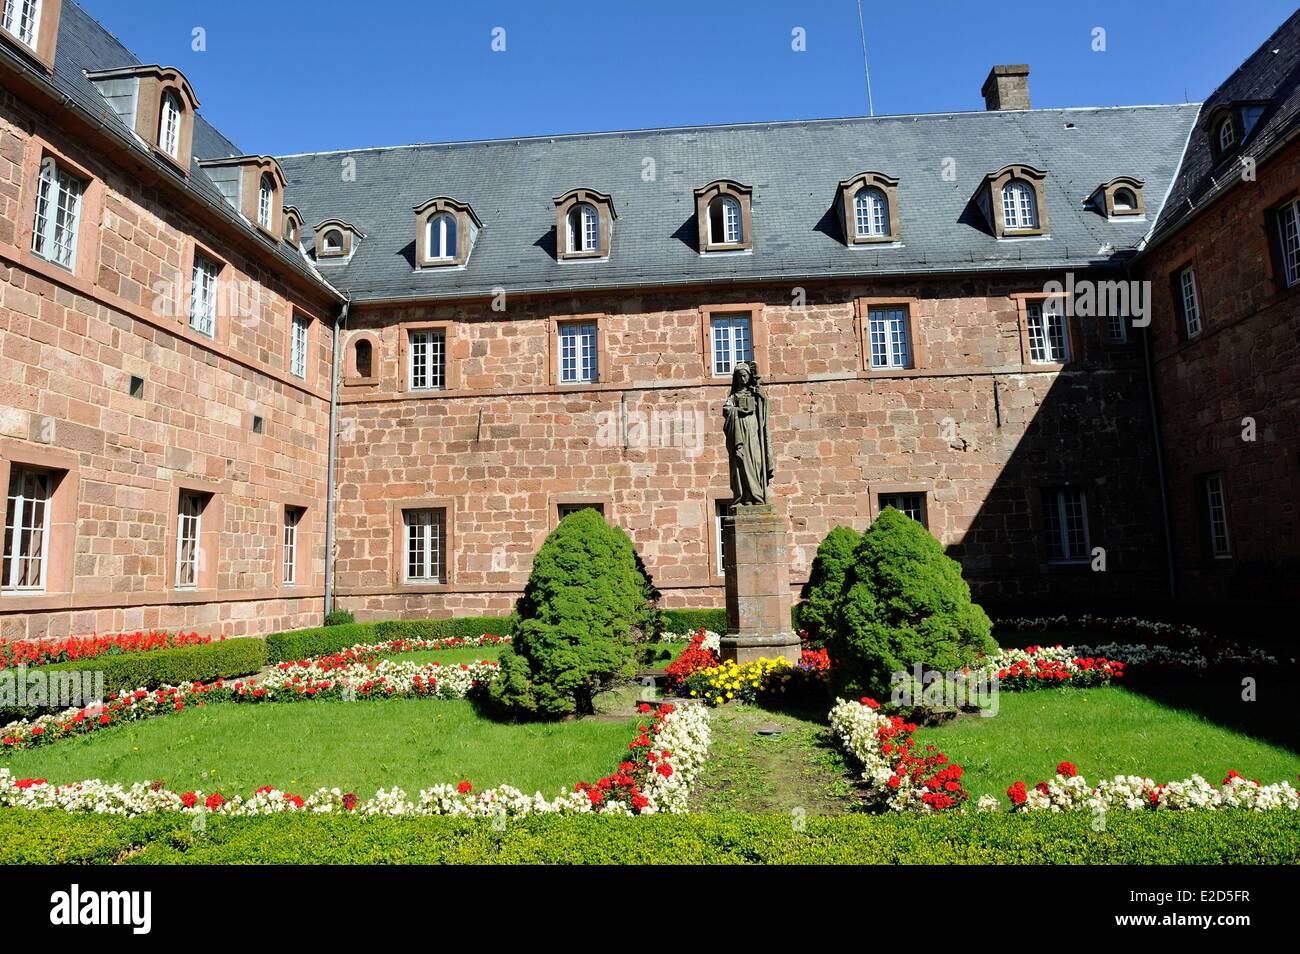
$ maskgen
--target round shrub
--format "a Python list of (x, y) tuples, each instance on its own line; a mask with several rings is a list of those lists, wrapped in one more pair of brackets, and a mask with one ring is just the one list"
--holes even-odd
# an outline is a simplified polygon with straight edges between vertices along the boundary
[(849, 527), (837, 526), (830, 531), (820, 544), (812, 565), (809, 578), (801, 592), (802, 601), (797, 608), (797, 627), (807, 632), (811, 646), (821, 649), (832, 636), (835, 626), (836, 612), (844, 587), (844, 581), (862, 535)]
[(616, 678), (630, 678), (636, 671), (635, 639), (647, 632), (654, 622), (653, 588), (626, 533), (606, 523), (600, 513), (588, 508), (567, 515), (547, 538), (534, 559), (528, 583), (516, 605), (512, 647), (500, 656), (500, 674), (491, 687), (491, 700), (516, 715), (554, 717), (569, 713), (592, 714), (594, 696)]
[(862, 536), (847, 572), (842, 598), (837, 606), (835, 631), (829, 647), (837, 686), (841, 692), (889, 697), (892, 673), (911, 670), (918, 662), (926, 669), (942, 671), (961, 670), (980, 654), (996, 652), (998, 646), (991, 636), (991, 622), (980, 606), (971, 602), (969, 587), (962, 577), (960, 564), (945, 555), (940, 544), (920, 523), (887, 506)]

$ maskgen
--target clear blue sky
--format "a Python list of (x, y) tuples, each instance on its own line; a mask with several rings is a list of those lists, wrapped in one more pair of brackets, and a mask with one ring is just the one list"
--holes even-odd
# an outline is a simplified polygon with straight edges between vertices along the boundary
[[(587, 0), (523, 0), (468, 2), (420, 0), (79, 0), (142, 60), (180, 67), (191, 79), (208, 119), (247, 152), (279, 154), (419, 142), (678, 125), (865, 115), (867, 106), (855, 0)], [(1017, 14), (992, 29), (989, 23), (1009, 4), (952, 0), (863, 0), (876, 114), (982, 109), (979, 86), (994, 63), (1029, 62), (1034, 106), (1079, 106), (1168, 103), (1203, 99), (1294, 10), (1291, 0), (1031, 1), (1032, 15)], [(194, 27), (206, 30), (206, 52), (190, 49)], [(505, 29), (506, 52), (491, 51), (493, 28)], [(1094, 27), (1106, 29), (1106, 51), (1092, 51)], [(792, 29), (805, 30), (806, 52), (792, 50)]]

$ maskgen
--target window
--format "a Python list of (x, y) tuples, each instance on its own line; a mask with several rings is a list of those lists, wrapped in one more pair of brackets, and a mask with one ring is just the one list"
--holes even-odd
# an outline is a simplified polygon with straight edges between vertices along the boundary
[(1087, 562), (1090, 557), (1090, 550), (1085, 491), (1068, 488), (1051, 488), (1043, 491), (1043, 512), (1048, 562), (1064, 563)]
[(163, 93), (161, 100), (159, 138), (158, 145), (168, 155), (175, 159), (179, 158), (181, 114), (182, 107), (180, 98), (175, 90), (169, 89)]
[(597, 354), (597, 325), (593, 322), (560, 324), (558, 329), (560, 384), (597, 382), (599, 372)]
[(868, 331), (871, 367), (882, 369), (901, 369), (911, 366), (911, 351), (909, 337), (909, 311), (907, 305), (869, 306), (868, 311)]
[(573, 206), (567, 214), (566, 227), (566, 248), (569, 253), (581, 253), (598, 251), (600, 246), (599, 237), (599, 216), (595, 207), (586, 203), (580, 203)]
[(175, 581), (176, 589), (197, 589), (201, 562), (200, 552), (201, 518), (207, 499), (205, 495), (187, 491), (181, 491), (178, 512)]
[(369, 378), (373, 376), (373, 345), (368, 339), (359, 339), (355, 345), (355, 368), (356, 376), (362, 378)]
[(879, 509), (883, 510), (887, 507), (892, 507), (919, 523), (924, 527), (928, 527), (926, 503), (926, 494), (922, 492), (881, 494), (878, 498)]
[(274, 208), (275, 186), (273, 176), (265, 173), (261, 176), (258, 197), (258, 224), (263, 228), (268, 230), (272, 229)]
[(50, 473), (15, 466), (11, 471), (8, 490), (4, 535), (3, 564), (0, 583), (5, 591), (39, 591), (45, 588), (51, 500), (54, 478)]
[(1221, 475), (1207, 475), (1203, 480), (1205, 496), (1204, 500), (1209, 549), (1212, 556), (1216, 558), (1226, 558), (1231, 556), (1227, 522), (1226, 501)]
[(218, 278), (221, 267), (219, 263), (196, 250), (193, 264), (190, 303), (189, 324), (192, 329), (210, 338), (215, 337), (215, 324), (218, 288)]
[(428, 233), (426, 239), (427, 256), (430, 261), (455, 259), (457, 252), (457, 225), (455, 217), (448, 213), (439, 213), (430, 218), (427, 225)]
[(1019, 179), (1011, 179), (1004, 186), (1002, 192), (1004, 227), (1008, 230), (1031, 230), (1038, 228), (1038, 218), (1035, 191), (1029, 183)]
[(854, 218), (856, 235), (861, 238), (867, 237), (878, 238), (891, 235), (887, 197), (880, 189), (873, 187), (861, 189), (856, 195), (854, 201)]
[(751, 320), (749, 315), (717, 316), (711, 320), (712, 347), (712, 372), (714, 376), (730, 376), (736, 364), (741, 361), (753, 362), (753, 349)]
[(1300, 198), (1283, 207), (1278, 214), (1278, 225), (1283, 267), (1284, 280), (1287, 287), (1300, 283)]
[(433, 390), (445, 388), (445, 332), (440, 330), (422, 330), (409, 332), (409, 389), (414, 390)]
[(445, 583), (446, 542), (445, 537), (445, 509), (403, 510), (405, 534), (406, 582)]
[(731, 512), (732, 499), (715, 499), (714, 504), (714, 543), (717, 562), (718, 576), (724, 575), (727, 555), (723, 530), (723, 518)]
[(1194, 337), (1202, 331), (1202, 324), (1194, 268), (1189, 266), (1179, 272), (1177, 281), (1186, 334), (1188, 338)]
[(286, 240), (294, 245), (298, 242), (299, 230), (298, 222), (294, 217), (290, 216), (287, 220), (286, 225)]
[(1127, 212), (1136, 210), (1137, 201), (1135, 193), (1131, 189), (1125, 188), (1118, 188), (1113, 194), (1113, 208), (1117, 211)]
[(731, 196), (725, 195), (714, 198), (709, 205), (709, 245), (732, 244), (741, 244), (743, 239), (741, 220), (741, 207), (739, 202)]
[(296, 584), (296, 568), (298, 548), (298, 530), (303, 514), (303, 509), (295, 507), (286, 507), (284, 512), (282, 582), (286, 586), (292, 586)]
[(36, 199), (33, 239), (33, 252), (46, 260), (69, 269), (74, 269), (84, 183), (60, 167), (53, 157), (46, 156), (42, 162)]
[(293, 376), (305, 379), (307, 368), (307, 356), (310, 319), (295, 313), (292, 318), (291, 339), (290, 371)]
[(31, 48), (36, 49), (40, 15), (40, 0), (4, 0), (3, 15), (3, 28)]
[(601, 503), (562, 503), (557, 505), (558, 520), (562, 520), (571, 514), (586, 509), (590, 509), (594, 510), (604, 518), (604, 505)]
[(1217, 135), (1219, 149), (1221, 153), (1225, 153), (1231, 149), (1236, 140), (1235, 128), (1232, 120), (1229, 116), (1220, 122)]
[(1124, 344), (1127, 340), (1127, 316), (1122, 314), (1108, 314), (1106, 318), (1106, 336), (1108, 341), (1113, 344)]
[(1048, 299), (1044, 301), (1027, 302), (1026, 308), (1030, 357), (1031, 363), (1044, 364), (1062, 364), (1069, 361), (1069, 342), (1065, 315), (1059, 299)]
[(343, 242), (342, 233), (336, 229), (330, 229), (325, 234), (323, 238), (322, 245), (323, 251), (327, 254), (341, 254), (343, 249)]

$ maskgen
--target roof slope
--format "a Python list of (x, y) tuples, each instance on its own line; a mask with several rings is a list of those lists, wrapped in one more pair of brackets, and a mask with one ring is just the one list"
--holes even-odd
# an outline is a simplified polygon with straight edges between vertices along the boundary
[[(1083, 204), (1098, 185), (1122, 174), (1144, 179), (1148, 218), (1157, 215), (1196, 115), (1196, 105), (980, 112), (649, 130), (400, 147), (280, 157), (292, 200), (312, 223), (334, 216), (353, 223), (368, 236), (347, 263), (319, 263), (322, 274), (355, 298), (430, 298), (487, 294), (497, 286), (513, 291), (671, 284), (687, 282), (1087, 265), (1113, 261), (1135, 248), (1150, 226), (1150, 218), (1110, 222)], [(969, 200), (983, 176), (1017, 161), (1045, 169), (1051, 236), (1044, 239), (998, 240), (987, 231)], [(898, 177), (902, 248), (846, 248), (832, 206), (838, 182), (868, 169)], [(414, 270), (414, 207), (441, 194), (469, 203), (485, 224), (466, 268)], [(722, 177), (753, 186), (753, 254), (701, 256), (696, 250), (693, 190)], [(554, 257), (555, 197), (580, 186), (611, 194), (618, 211), (609, 261), (557, 262)], [(340, 174), (348, 157), (356, 161), (354, 182)], [(648, 160), (654, 160), (654, 179), (642, 178)]]

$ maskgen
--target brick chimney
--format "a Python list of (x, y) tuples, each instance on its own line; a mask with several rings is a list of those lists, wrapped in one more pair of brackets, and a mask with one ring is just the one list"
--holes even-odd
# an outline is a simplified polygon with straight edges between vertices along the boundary
[(988, 111), (1023, 109), (1030, 109), (1028, 82), (1029, 68), (1028, 64), (1006, 64), (993, 67), (983, 85), (982, 91)]

